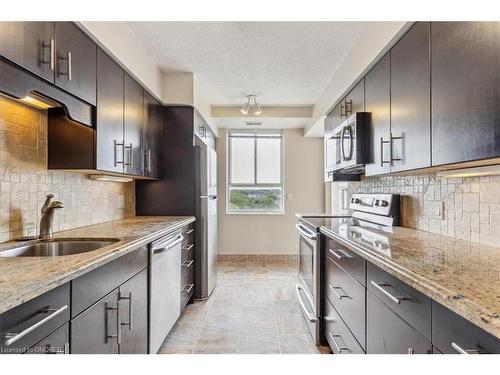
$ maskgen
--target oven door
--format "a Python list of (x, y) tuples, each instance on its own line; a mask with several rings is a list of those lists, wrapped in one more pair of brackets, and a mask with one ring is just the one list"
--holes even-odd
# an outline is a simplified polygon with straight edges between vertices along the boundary
[(296, 289), (297, 298), (307, 323), (310, 332), (316, 345), (320, 345), (320, 313), (321, 309), (320, 290), (320, 271), (319, 240), (319, 234), (311, 230), (299, 222), (295, 225), (298, 231), (299, 273)]

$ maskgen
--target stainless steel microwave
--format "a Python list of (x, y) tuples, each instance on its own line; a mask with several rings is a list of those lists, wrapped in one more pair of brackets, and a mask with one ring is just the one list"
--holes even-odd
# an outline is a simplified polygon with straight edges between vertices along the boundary
[(334, 176), (336, 173), (344, 175), (355, 175), (364, 174), (365, 164), (370, 163), (370, 131), (371, 113), (367, 112), (357, 112), (349, 117), (335, 128), (325, 135), (324, 141), (325, 153), (325, 174)]

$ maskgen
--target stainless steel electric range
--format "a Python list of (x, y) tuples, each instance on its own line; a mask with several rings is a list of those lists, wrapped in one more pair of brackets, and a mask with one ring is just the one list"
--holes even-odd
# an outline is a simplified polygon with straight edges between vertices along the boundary
[(375, 250), (385, 252), (389, 251), (387, 239), (383, 234), (391, 230), (392, 226), (399, 225), (400, 217), (400, 199), (398, 194), (355, 193), (349, 203), (350, 215), (327, 216), (323, 215), (299, 215), (296, 225), (298, 236), (299, 273), (296, 288), (297, 297), (310, 332), (316, 345), (321, 345), (322, 297), (322, 274), (324, 254), (324, 241), (323, 234), (319, 231), (322, 227), (349, 241), (362, 244), (371, 247)]

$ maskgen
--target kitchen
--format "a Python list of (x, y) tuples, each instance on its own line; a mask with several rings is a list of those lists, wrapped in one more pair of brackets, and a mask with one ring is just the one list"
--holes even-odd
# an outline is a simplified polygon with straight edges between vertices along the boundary
[[(500, 150), (498, 139), (500, 100), (498, 95), (500, 23), (496, 22), (384, 21), (279, 22), (23, 21), (0, 21), (0, 220), (0, 350), (8, 354), (171, 354), (265, 354), (327, 354), (319, 357), (344, 358), (338, 354), (500, 354), (499, 286)], [(244, 53), (249, 44), (256, 44), (254, 57)]]

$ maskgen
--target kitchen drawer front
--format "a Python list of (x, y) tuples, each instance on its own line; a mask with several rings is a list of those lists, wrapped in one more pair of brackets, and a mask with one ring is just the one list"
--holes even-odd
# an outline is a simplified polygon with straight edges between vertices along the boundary
[(329, 301), (325, 299), (325, 314), (323, 318), (323, 333), (330, 347), (335, 354), (364, 354), (364, 350), (357, 341), (332, 305), (331, 305)]
[(190, 244), (186, 245), (183, 244), (182, 249), (182, 253), (181, 257), (183, 262), (185, 261), (189, 261), (194, 259), (194, 244)]
[(183, 247), (184, 245), (193, 244), (194, 242), (194, 229), (193, 224), (190, 224), (186, 226), (181, 229), (184, 238), (183, 241)]
[(364, 286), (360, 284), (335, 263), (331, 258), (327, 258), (327, 264), (325, 290), (328, 299), (335, 308), (363, 348), (365, 347), (365, 294), (366, 290)]
[(184, 308), (188, 303), (193, 295), (194, 291), (194, 263), (186, 270), (184, 266), (182, 270), (181, 281), (181, 288), (180, 295), (181, 301), (180, 308), (182, 313)]
[(325, 240), (325, 252), (327, 257), (333, 260), (343, 269), (363, 285), (366, 285), (366, 260), (351, 250), (332, 239), (327, 237)]
[(422, 334), (427, 340), (431, 341), (431, 299), (406, 284), (388, 273), (368, 262), (367, 269), (367, 286), (370, 291), (388, 305), (394, 311), (414, 328)]
[(24, 352), (68, 321), (70, 317), (70, 285), (67, 283), (19, 306), (0, 315), (0, 333), (6, 333), (19, 334), (18, 339), (13, 341), (13, 336), (0, 338), (0, 353), (20, 353)]
[(453, 312), (438, 303), (433, 302), (433, 344), (443, 353), (447, 354), (460, 353), (465, 354), (464, 351), (468, 353), (479, 353), (483, 354), (492, 353), (500, 354), (500, 340)]
[(26, 352), (28, 354), (70, 354), (69, 339), (69, 323), (67, 323), (55, 331), (35, 345)]
[(79, 314), (123, 283), (148, 266), (148, 248), (145, 246), (129, 253), (78, 278), (72, 281), (72, 318)]
[(383, 302), (376, 297), (371, 292), (367, 292), (367, 341), (366, 350), (367, 354), (428, 354), (432, 353), (432, 345), (419, 333), (415, 330)]

